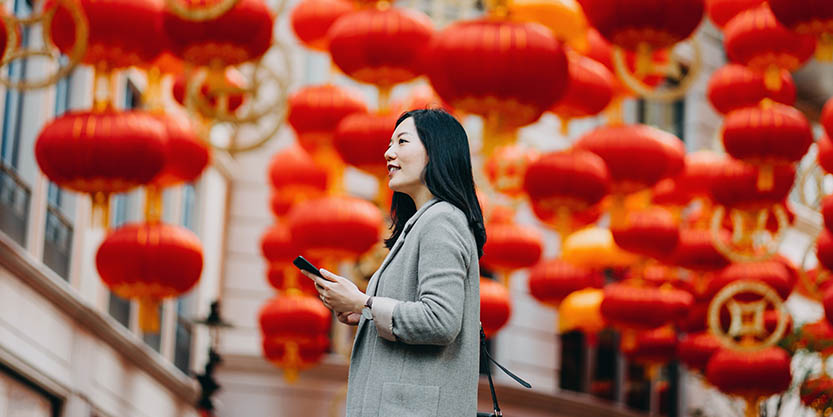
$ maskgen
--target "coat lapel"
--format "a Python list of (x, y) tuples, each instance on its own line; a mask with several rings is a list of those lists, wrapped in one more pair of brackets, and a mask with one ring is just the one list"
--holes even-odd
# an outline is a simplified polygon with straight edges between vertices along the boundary
[(404, 244), (405, 238), (416, 222), (429, 207), (440, 201), (435, 198), (428, 202), (413, 215), (406, 224), (402, 234), (399, 237), (382, 263), (380, 267), (372, 277), (368, 285), (366, 293), (369, 295), (375, 295), (378, 286), (378, 282), (383, 272)]

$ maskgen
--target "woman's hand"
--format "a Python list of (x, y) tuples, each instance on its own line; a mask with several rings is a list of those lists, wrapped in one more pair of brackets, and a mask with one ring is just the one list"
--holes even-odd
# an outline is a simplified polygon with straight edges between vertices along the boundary
[(359, 290), (357, 286), (349, 279), (334, 274), (322, 268), (320, 271), (324, 277), (323, 279), (305, 271), (301, 272), (315, 281), (316, 288), (319, 292), (319, 296), (326, 307), (337, 313), (360, 313), (367, 300), (368, 296)]
[(349, 325), (353, 326), (358, 325), (359, 321), (361, 317), (361, 314), (353, 312), (340, 312), (335, 314), (339, 322)]

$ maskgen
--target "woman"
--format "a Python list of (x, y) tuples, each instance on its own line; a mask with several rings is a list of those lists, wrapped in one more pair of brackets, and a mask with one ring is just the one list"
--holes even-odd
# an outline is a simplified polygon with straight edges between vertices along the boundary
[(307, 273), (314, 280), (324, 304), (336, 313), (342, 323), (358, 326), (351, 357), (347, 401), (347, 417), (379, 417), (418, 416), (467, 417), (476, 415), (479, 354), (479, 261), (486, 236), (481, 210), (475, 193), (468, 140), (463, 127), (449, 114), (441, 110), (413, 110), (399, 117), (388, 149), (384, 155), (388, 163), (389, 186), (394, 192), (391, 205), (392, 235), (384, 241), (390, 252), (370, 280), (365, 295), (349, 280), (322, 269), (323, 279)]

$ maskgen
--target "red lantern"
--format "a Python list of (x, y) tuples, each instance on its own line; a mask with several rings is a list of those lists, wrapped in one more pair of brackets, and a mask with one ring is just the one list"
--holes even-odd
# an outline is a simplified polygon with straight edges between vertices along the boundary
[[(186, 20), (168, 9), (164, 13), (164, 29), (169, 39), (169, 46), (172, 52), (185, 61), (198, 66), (221, 67), (236, 65), (259, 58), (271, 47), (274, 18), (269, 8), (263, 0), (238, 0), (232, 8), (215, 19), (203, 20)], [(189, 0), (189, 6), (202, 3), (198, 0)]]
[(709, 302), (699, 301), (699, 300), (692, 305), (685, 317), (676, 323), (678, 329), (682, 332), (690, 333), (705, 332), (708, 330), (707, 315), (708, 314)]
[[(82, 62), (97, 68), (108, 70), (150, 64), (163, 50), (166, 42), (162, 26), (164, 5), (162, 0), (70, 0), (85, 15), (89, 31), (86, 52)], [(56, 9), (55, 13), (49, 24), (49, 33), (52, 41), (63, 53), (69, 55), (75, 45), (75, 24), (70, 11), (57, 0), (49, 0), (44, 6), (45, 11)]]
[(732, 157), (760, 166), (758, 184), (759, 190), (769, 190), (773, 185), (773, 165), (790, 165), (800, 160), (813, 142), (812, 132), (808, 122), (801, 112), (794, 108), (776, 103), (764, 108), (751, 107), (733, 111), (726, 117), (722, 133), (722, 138), (725, 150)]
[[(586, 56), (602, 64), (613, 74), (615, 74), (615, 69), (613, 61), (613, 48), (611, 44), (599, 34), (599, 32), (591, 27), (586, 34), (588, 47), (585, 53)], [(614, 77), (614, 90), (615, 100), (619, 101), (623, 98), (634, 95), (632, 91), (617, 78)], [(669, 58), (667, 51), (663, 50), (656, 50), (651, 57), (651, 61), (654, 66), (668, 64)], [(641, 80), (644, 84), (654, 87), (665, 81), (665, 76), (660, 74), (645, 74)], [(629, 51), (625, 51), (625, 62), (629, 72), (635, 72), (637, 63), (637, 54)], [(613, 105), (618, 105), (615, 101)]]
[(568, 68), (566, 56), (560, 42), (544, 27), (538, 24), (510, 22), (492, 19), (482, 19), (454, 23), (434, 36), (426, 61), (426, 71), (432, 85), (439, 96), (457, 110), (486, 117), (488, 123), (494, 123), (493, 130), (510, 129), (533, 123), (563, 95), (566, 89)]
[(718, 28), (723, 29), (730, 20), (742, 12), (760, 6), (768, 0), (706, 0), (707, 13), (711, 20)]
[(824, 413), (833, 408), (833, 380), (828, 376), (824, 374), (805, 380), (800, 387), (800, 396), (802, 404), (815, 410), (820, 413)]
[(511, 314), (511, 302), (509, 292), (504, 286), (497, 282), (489, 279), (480, 278), (480, 319), (487, 338), (491, 337), (499, 331), (508, 321)]
[(686, 206), (692, 199), (709, 197), (709, 188), (713, 180), (715, 169), (723, 161), (724, 157), (714, 152), (706, 150), (685, 154), (685, 167), (678, 175), (672, 178), (663, 180), (654, 187), (652, 201), (657, 204), (675, 206)]
[[(223, 90), (227, 90), (240, 89), (244, 88), (245, 80), (240, 72), (230, 66), (224, 72), (223, 81), (219, 87)], [(212, 91), (207, 81), (200, 86), (198, 91), (199, 97), (197, 99), (206, 104), (215, 111), (221, 111), (218, 107), (218, 94)], [(175, 79), (172, 88), (172, 94), (174, 98), (180, 105), (185, 106), (185, 96), (187, 84), (185, 73), (180, 72)], [(234, 113), (242, 105), (246, 98), (244, 94), (240, 93), (229, 93), (228, 96), (225, 110), (229, 113)]]
[(348, 197), (326, 197), (300, 202), (293, 207), (287, 217), (293, 241), (302, 252), (312, 257), (330, 261), (354, 259), (371, 249), (378, 241), (382, 226), (382, 217), (378, 208), (371, 203), (360, 199)]
[(383, 7), (381, 3), (376, 7), (347, 13), (335, 21), (328, 32), (329, 50), (334, 64), (347, 75), (359, 81), (376, 85), (383, 89), (388, 89), (397, 84), (408, 81), (422, 74), (424, 70), (422, 59), (433, 32), (432, 24), (430, 18), (424, 14), (415, 10), (390, 7), (387, 2)]
[(768, 0), (769, 6), (778, 21), (787, 28), (801, 35), (815, 36), (818, 40), (816, 55), (818, 59), (828, 61), (833, 60), (833, 4), (825, 0), (808, 0), (798, 3), (788, 0)]
[(590, 151), (597, 154), (604, 160), (610, 174), (613, 192), (626, 194), (641, 190), (652, 186), (661, 180), (678, 174), (684, 167), (685, 148), (682, 142), (674, 135), (646, 125), (621, 125), (600, 127), (584, 135), (574, 144), (575, 148)]
[(697, 371), (703, 374), (706, 372), (706, 367), (711, 357), (722, 348), (720, 341), (712, 334), (706, 331), (697, 333), (685, 335), (680, 340), (677, 349), (677, 354), (682, 362), (690, 369)]
[(818, 261), (823, 267), (829, 271), (833, 270), (833, 234), (826, 229), (823, 229), (818, 236), (816, 243), (816, 253)]
[(103, 224), (107, 226), (107, 203), (109, 194), (125, 192), (137, 186), (146, 184), (159, 174), (165, 165), (166, 157), (166, 147), (165, 143), (166, 129), (158, 119), (148, 113), (135, 111), (131, 112), (106, 111), (102, 113), (82, 112), (68, 113), (49, 122), (41, 131), (35, 144), (35, 155), (41, 171), (58, 186), (82, 193), (90, 194), (97, 209), (103, 209)]
[(656, 328), (668, 323), (675, 322), (685, 316), (687, 311), (693, 303), (693, 297), (686, 291), (671, 289), (633, 286), (626, 283), (607, 284), (604, 291), (605, 296), (601, 306), (601, 312), (606, 321), (625, 328), (649, 330)]
[(652, 207), (644, 210), (628, 212), (624, 224), (619, 227), (610, 226), (614, 240), (619, 247), (627, 251), (654, 258), (663, 259), (676, 249), (679, 238), (679, 227), (672, 214), (667, 210), (661, 207)]
[(648, 365), (652, 367), (664, 364), (673, 360), (676, 354), (678, 345), (677, 334), (670, 325), (653, 330), (643, 331), (637, 334), (635, 344), (632, 346), (622, 345), (622, 353), (630, 360), (634, 362)]
[(293, 31), (302, 44), (311, 49), (322, 52), (328, 52), (328, 40), (327, 35), (328, 31), (337, 19), (355, 9), (352, 3), (346, 0), (303, 0), (296, 5), (290, 15), (290, 19)]
[(824, 318), (813, 323), (804, 324), (800, 330), (800, 337), (798, 341), (798, 346), (812, 352), (819, 352), (824, 360), (833, 354), (833, 326)]
[[(695, 271), (702, 272), (719, 270), (729, 264), (729, 259), (715, 248), (709, 230), (686, 228), (681, 228), (678, 243), (675, 249), (668, 257), (666, 263)], [(722, 229), (720, 233), (724, 241), (729, 241), (729, 233)]]
[(632, 1), (610, 0), (580, 0), (588, 21), (601, 35), (614, 44), (631, 51), (665, 49), (690, 36), (701, 22), (704, 12), (704, 0), (647, 0)]
[(825, 291), (823, 295), (822, 301), (825, 312), (825, 316), (829, 323), (833, 324), (833, 287), (828, 287)]
[(331, 324), (331, 313), (317, 298), (296, 294), (289, 294), (272, 298), (260, 309), (259, 322), (264, 341), (263, 344), (264, 354), (269, 361), (283, 369), (285, 378), (291, 382), (297, 378), (298, 371), (309, 368), (320, 362), (329, 345), (328, 337)]
[(568, 63), (569, 61), (567, 88), (563, 97), (553, 106), (549, 110), (561, 119), (562, 134), (567, 135), (568, 122), (572, 119), (597, 115), (606, 108), (613, 98), (615, 85), (614, 75), (602, 64), (594, 60), (575, 53), (568, 53)]
[(487, 177), (495, 190), (510, 197), (518, 197), (524, 192), (523, 188), (526, 171), (529, 165), (534, 163), (540, 156), (536, 149), (514, 144), (498, 147), (487, 160), (484, 167)]
[(280, 217), (286, 214), (294, 203), (322, 196), (327, 189), (327, 174), (325, 170), (316, 165), (310, 156), (300, 146), (292, 145), (279, 151), (273, 156), (269, 166), (269, 179), (274, 191), (272, 202), (273, 211), (276, 216)]
[(268, 228), (261, 239), (261, 251), (268, 263), (268, 269), (267, 278), (272, 287), (281, 292), (293, 291), (300, 291), (306, 294), (317, 296), (318, 294), (313, 281), (301, 275), (292, 262), (299, 254), (297, 246), (292, 242), (289, 228), (285, 222), (279, 222)]
[(572, 292), (588, 288), (603, 288), (604, 278), (600, 272), (573, 265), (560, 259), (551, 259), (540, 262), (529, 271), (528, 283), (530, 295), (540, 302), (557, 308), (561, 301)]
[(773, 165), (772, 179), (774, 184), (768, 189), (760, 189), (758, 185), (760, 169), (736, 160), (726, 159), (716, 171), (710, 190), (713, 199), (716, 203), (725, 207), (751, 211), (756, 210), (766, 209), (785, 200), (793, 184), (795, 173), (794, 167), (787, 165)]
[(724, 43), (727, 54), (732, 62), (739, 63), (765, 75), (765, 82), (768, 89), (779, 90), (781, 81), (781, 70), (793, 71), (797, 69), (812, 56), (816, 43), (812, 37), (799, 35), (790, 31), (777, 22), (768, 5), (764, 4), (759, 7), (742, 12), (727, 23), (724, 32)]
[(162, 169), (152, 181), (153, 185), (159, 188), (167, 187), (183, 183), (193, 182), (201, 175), (210, 162), (211, 156), (211, 149), (197, 136), (191, 123), (185, 116), (168, 113), (156, 115), (166, 128), (166, 162)]
[(706, 368), (706, 375), (708, 382), (724, 393), (741, 397), (749, 401), (748, 407), (753, 407), (759, 398), (766, 397), (779, 393), (789, 388), (791, 380), (790, 363), (790, 357), (783, 349), (776, 347), (771, 347), (756, 351), (737, 351), (729, 349), (722, 349), (712, 356)]
[[(791, 277), (788, 269), (780, 261), (770, 260), (771, 261), (755, 262), (735, 263), (728, 266), (715, 276), (709, 283), (707, 293), (713, 296), (726, 286), (734, 282), (742, 280), (747, 281), (761, 282), (774, 289), (782, 300), (786, 300), (793, 289), (794, 282)], [(734, 297), (739, 300), (744, 299), (743, 294), (739, 294)]]
[(539, 231), (534, 227), (517, 224), (513, 222), (505, 223), (491, 221), (487, 224), (488, 238), (483, 248), (483, 255), (480, 261), (481, 265), (492, 270), (505, 273), (512, 270), (530, 267), (536, 264), (540, 259), (543, 249), (543, 240)]
[(820, 121), (823, 126), (825, 131), (827, 134), (828, 141), (829, 143), (829, 138), (833, 132), (833, 98), (830, 98), (825, 104), (822, 110)]
[(533, 203), (554, 207), (563, 207), (567, 214), (585, 210), (599, 203), (607, 194), (609, 190), (609, 178), (608, 171), (603, 159), (591, 152), (580, 150), (569, 150), (543, 154), (539, 159), (529, 165), (524, 176), (524, 189)]
[(313, 156), (321, 152), (325, 152), (331, 149), (332, 138), (336, 131), (340, 122), (347, 116), (354, 113), (366, 113), (367, 109), (360, 92), (331, 84), (323, 84), (325, 85), (304, 87), (291, 95), (288, 102), (288, 113), (287, 120), (297, 134), (298, 142)]
[(818, 151), (817, 160), (820, 167), (827, 173), (833, 173), (833, 143), (827, 133), (822, 132), (817, 142)]
[(790, 106), (794, 104), (796, 97), (796, 87), (789, 72), (781, 69), (780, 75), (781, 79), (780, 88), (776, 90), (771, 90), (766, 87), (764, 76), (741, 65), (735, 64), (729, 64), (713, 72), (707, 87), (707, 95), (712, 106), (720, 113), (726, 115), (732, 111), (748, 107), (758, 107), (765, 98)]
[(347, 163), (373, 175), (382, 181), (382, 186), (387, 187), (385, 179), (387, 175), (386, 162), (384, 155), (392, 136), (397, 119), (395, 115), (388, 113), (375, 114), (369, 113), (355, 113), (347, 116), (340, 122), (333, 138), (333, 145), (343, 160)]
[(139, 324), (143, 332), (158, 332), (159, 327), (158, 314), (158, 305), (161, 299), (178, 296), (190, 290), (199, 280), (203, 265), (203, 256), (200, 241), (194, 233), (182, 227), (155, 222), (127, 224), (111, 232), (100, 245), (96, 254), (96, 267), (103, 282), (119, 297), (138, 300), (140, 308), (139, 313)]

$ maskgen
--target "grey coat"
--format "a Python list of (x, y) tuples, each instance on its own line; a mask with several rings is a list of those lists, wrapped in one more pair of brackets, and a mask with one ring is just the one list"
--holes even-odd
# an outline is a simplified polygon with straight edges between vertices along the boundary
[(450, 203), (433, 199), (423, 205), (409, 221), (379, 269), (370, 279), (366, 294), (374, 296), (372, 321), (361, 318), (353, 346), (348, 380), (347, 417), (473, 417), (476, 413), (479, 354), (479, 323), (480, 315), (478, 254), (474, 237), (463, 212)]

